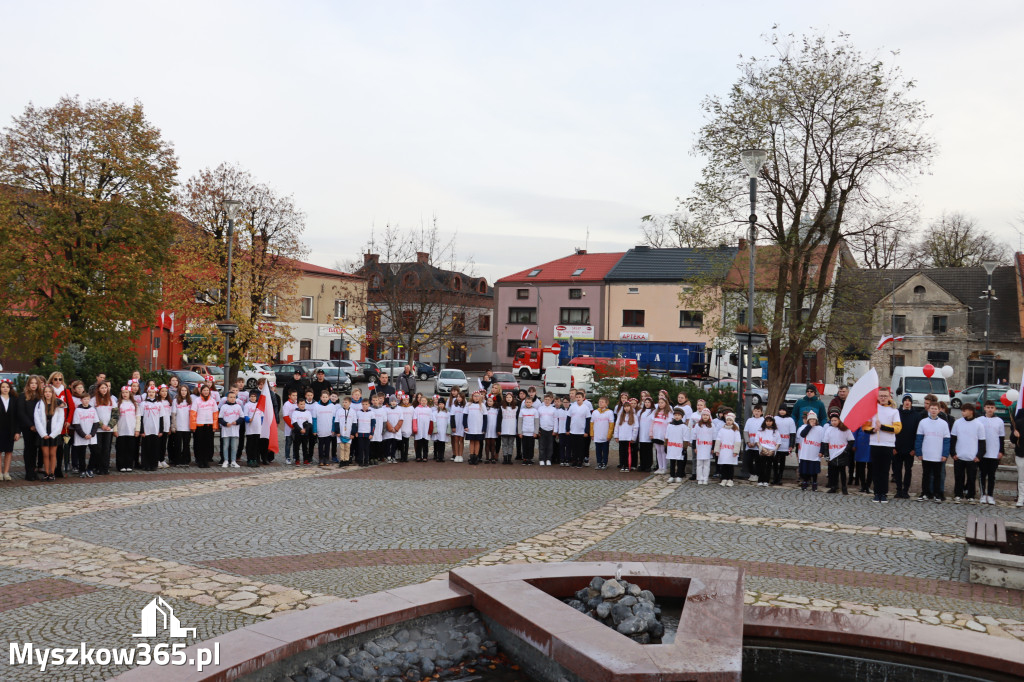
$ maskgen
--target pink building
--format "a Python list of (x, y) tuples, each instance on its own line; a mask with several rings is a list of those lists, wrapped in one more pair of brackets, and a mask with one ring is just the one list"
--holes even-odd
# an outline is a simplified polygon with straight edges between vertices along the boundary
[[(581, 340), (604, 339), (606, 331), (604, 278), (623, 256), (623, 252), (590, 254), (578, 249), (575, 254), (535, 266), (500, 279), (494, 283), (495, 317), (495, 365), (510, 369), (516, 349), (524, 346), (549, 345), (554, 341), (566, 341), (570, 337)], [(524, 328), (532, 332), (527, 341), (522, 338)]]

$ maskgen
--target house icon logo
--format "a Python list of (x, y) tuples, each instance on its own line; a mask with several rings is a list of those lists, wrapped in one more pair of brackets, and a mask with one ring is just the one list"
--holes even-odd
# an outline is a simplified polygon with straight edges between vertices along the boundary
[(158, 636), (158, 631), (165, 632), (168, 637), (175, 638), (196, 637), (196, 628), (183, 628), (178, 618), (174, 615), (172, 607), (161, 597), (155, 597), (141, 610), (141, 633), (131, 635), (136, 638), (152, 638)]

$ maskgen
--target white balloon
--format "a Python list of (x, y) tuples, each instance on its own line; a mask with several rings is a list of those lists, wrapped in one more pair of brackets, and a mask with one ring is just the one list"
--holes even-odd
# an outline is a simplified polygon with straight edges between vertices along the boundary
[(954, 370), (952, 366), (946, 365), (941, 370), (943, 377), (949, 379), (954, 374)]
[(1017, 400), (1019, 396), (1019, 391), (1012, 389), (1007, 391), (1005, 395), (1007, 399), (1011, 402), (1013, 402)]

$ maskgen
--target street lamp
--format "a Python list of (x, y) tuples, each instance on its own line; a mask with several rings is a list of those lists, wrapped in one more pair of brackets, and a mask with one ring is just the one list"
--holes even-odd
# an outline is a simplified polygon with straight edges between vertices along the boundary
[(225, 319), (216, 325), (221, 332), (225, 334), (224, 375), (224, 387), (225, 395), (230, 387), (230, 348), (231, 336), (237, 332), (238, 325), (232, 322), (231, 317), (232, 264), (234, 220), (242, 203), (238, 200), (226, 199), (222, 201), (222, 208), (228, 220), (227, 239), (228, 248), (227, 263), (227, 275)]
[(753, 389), (752, 382), (753, 349), (754, 345), (750, 334), (754, 328), (755, 265), (756, 215), (756, 204), (757, 176), (767, 159), (767, 151), (759, 149), (747, 149), (740, 152), (740, 157), (749, 179), (750, 210), (748, 239), (749, 261), (747, 324), (748, 329), (747, 346), (748, 359), (747, 366), (747, 383), (746, 390), (740, 394), (742, 402), (740, 409), (744, 420), (749, 417), (749, 413), (752, 408)]
[(992, 276), (998, 264), (995, 262), (987, 261), (982, 263), (987, 275), (987, 285), (985, 294), (979, 298), (987, 299), (987, 310), (985, 335), (984, 382), (984, 386), (981, 400), (983, 407), (987, 399), (988, 386), (990, 381), (989, 365), (991, 361), (990, 340), (991, 300), (998, 300), (994, 295), (994, 291), (992, 285)]

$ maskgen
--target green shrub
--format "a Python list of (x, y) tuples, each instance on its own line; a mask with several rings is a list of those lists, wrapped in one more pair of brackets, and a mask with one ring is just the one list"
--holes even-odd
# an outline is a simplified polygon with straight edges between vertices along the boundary
[(655, 398), (662, 389), (668, 391), (670, 403), (674, 405), (678, 392), (686, 393), (692, 406), (696, 406), (697, 400), (703, 399), (713, 412), (721, 405), (725, 405), (734, 410), (738, 410), (738, 398), (735, 392), (728, 389), (722, 390), (714, 388), (705, 391), (700, 385), (688, 380), (680, 380), (643, 374), (635, 379), (605, 379), (598, 383), (597, 394), (608, 397), (610, 406), (616, 405), (619, 393), (626, 392), (632, 397), (639, 397), (642, 391), (646, 390)]
[[(53, 371), (60, 371), (65, 379), (65, 384), (69, 385), (76, 380), (81, 380), (87, 388), (92, 385), (98, 373), (105, 372), (115, 394), (131, 377), (133, 372), (138, 369), (138, 361), (136, 355), (130, 351), (121, 356), (101, 351), (93, 351), (76, 344), (68, 344), (55, 358), (53, 362), (41, 364), (34, 372), (46, 377)], [(166, 372), (154, 373), (166, 377)]]

